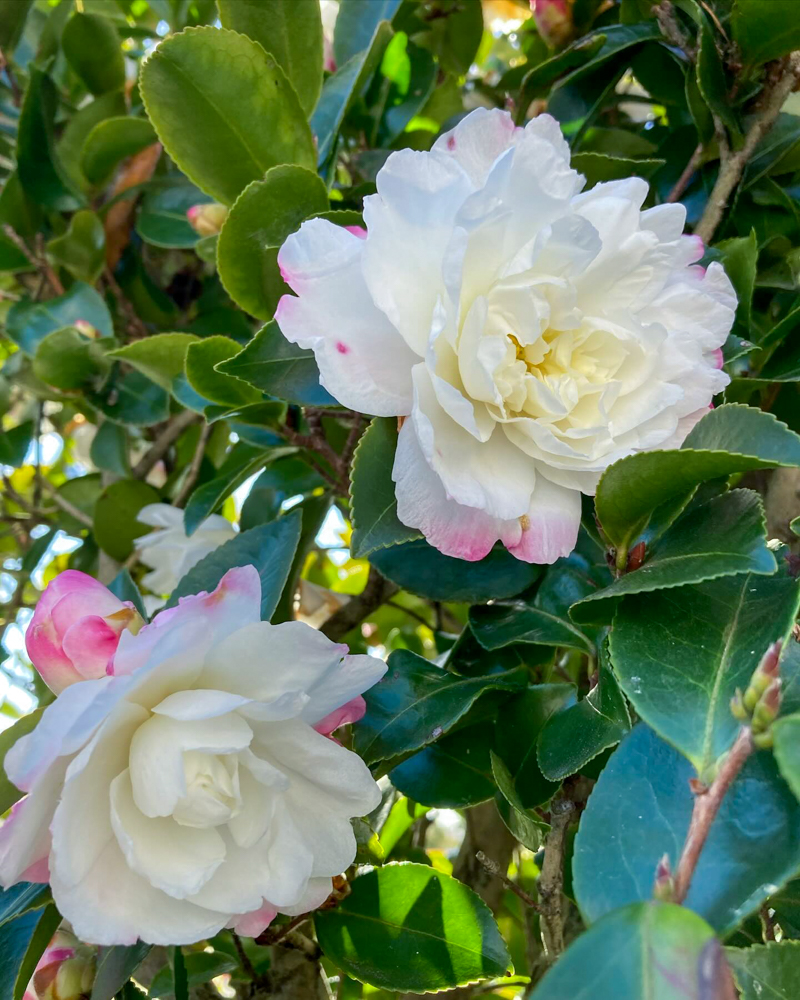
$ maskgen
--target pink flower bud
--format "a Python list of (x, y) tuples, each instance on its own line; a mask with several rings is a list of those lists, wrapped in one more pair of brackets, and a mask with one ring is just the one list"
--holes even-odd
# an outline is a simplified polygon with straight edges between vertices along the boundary
[(96, 972), (96, 950), (91, 946), (83, 945), (68, 931), (59, 928), (38, 963), (25, 994), (25, 1000), (76, 1000), (90, 995)]
[(88, 337), (94, 339), (99, 336), (99, 332), (92, 324), (87, 321), (82, 319), (78, 319), (72, 325), (81, 333)]
[(571, 40), (574, 30), (572, 15), (572, 0), (531, 0), (531, 7), (536, 25), (539, 33), (550, 48), (562, 48)]
[(26, 647), (30, 660), (52, 692), (58, 693), (71, 684), (81, 680), (99, 678), (111, 672), (111, 663), (124, 628), (137, 633), (143, 621), (131, 602), (122, 602), (97, 580), (79, 571), (67, 570), (59, 575), (48, 585), (38, 603), (26, 635)]
[(226, 206), (216, 203), (206, 203), (192, 206), (187, 211), (187, 218), (191, 226), (200, 236), (205, 237), (219, 233), (227, 217), (228, 210)]

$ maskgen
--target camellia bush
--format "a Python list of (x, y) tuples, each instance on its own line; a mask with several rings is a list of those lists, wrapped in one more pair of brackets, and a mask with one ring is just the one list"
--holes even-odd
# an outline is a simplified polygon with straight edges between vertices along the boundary
[(547, 1000), (798, 1000), (800, 972), (800, 1), (776, 0), (0, 0), (0, 598), (3, 644), (0, 756), (0, 1000), (383, 999), (428, 993)]

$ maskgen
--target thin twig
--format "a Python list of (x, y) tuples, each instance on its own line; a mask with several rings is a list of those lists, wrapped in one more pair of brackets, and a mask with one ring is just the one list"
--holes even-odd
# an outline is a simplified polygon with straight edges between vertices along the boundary
[(673, 899), (677, 903), (682, 903), (687, 894), (701, 853), (725, 795), (754, 750), (753, 736), (750, 725), (742, 726), (732, 747), (722, 764), (710, 787), (696, 794), (690, 825), (675, 875)]
[(407, 614), (429, 629), (433, 630), (434, 628), (424, 617), (418, 613), (393, 600), (388, 600), (383, 603), (389, 606), (393, 607)]
[(36, 268), (44, 280), (48, 281), (55, 295), (60, 295), (64, 294), (64, 288), (60, 280), (47, 260), (42, 241), (39, 241), (40, 254), (34, 253), (23, 239), (10, 224), (3, 224), (2, 229), (7, 237), (23, 254), (32, 266)]
[(491, 859), (482, 851), (478, 851), (475, 856), (482, 866), (491, 874), (496, 877), (528, 907), (541, 914), (543, 909), (538, 902), (526, 892), (516, 883), (504, 874), (497, 863)]
[(212, 425), (206, 423), (202, 427), (196, 448), (189, 468), (178, 494), (173, 501), (173, 506), (180, 508), (184, 506), (194, 488), (201, 468), (206, 446), (213, 430)]
[(270, 946), (279, 943), (289, 934), (298, 928), (310, 918), (311, 913), (305, 913), (295, 917), (287, 923), (274, 928), (269, 928), (262, 933), (256, 940), (259, 945)]
[(739, 182), (750, 157), (759, 143), (773, 126), (783, 105), (800, 78), (800, 52), (795, 52), (785, 61), (782, 72), (766, 84), (762, 92), (762, 103), (746, 135), (742, 148), (734, 152), (721, 148), (721, 163), (718, 177), (695, 233), (706, 243), (710, 242), (722, 218), (729, 199)]
[(231, 936), (241, 965), (244, 970), (252, 981), (257, 981), (258, 977), (255, 969), (249, 957), (245, 951), (240, 938), (238, 934), (231, 930)]
[(57, 488), (49, 480), (42, 476), (38, 476), (38, 481), (60, 509), (86, 527), (93, 528), (93, 519), (59, 493)]
[(679, 201), (697, 170), (703, 157), (704, 148), (703, 143), (699, 143), (694, 151), (682, 173), (673, 187), (666, 199), (666, 203), (674, 203)]
[(55, 271), (50, 264), (47, 258), (43, 233), (37, 233), (36, 238), (36, 246), (41, 268), (43, 273), (47, 278), (55, 294), (60, 295), (64, 294), (65, 289)]
[(172, 445), (190, 425), (200, 420), (201, 416), (187, 409), (182, 411), (170, 420), (145, 454), (134, 467), (132, 471), (132, 477), (139, 479), (143, 479), (167, 453)]
[(564, 949), (563, 906), (563, 877), (565, 840), (567, 831), (576, 806), (570, 799), (555, 799), (551, 806), (551, 828), (546, 837), (544, 848), (544, 858), (538, 884), (541, 913), (540, 923), (545, 955), (548, 964), (555, 961)]
[(359, 624), (384, 603), (400, 588), (383, 577), (374, 566), (370, 566), (369, 573), (364, 589), (360, 595), (354, 597), (340, 608), (323, 623), (320, 629), (327, 637), (335, 641), (341, 640), (348, 632)]

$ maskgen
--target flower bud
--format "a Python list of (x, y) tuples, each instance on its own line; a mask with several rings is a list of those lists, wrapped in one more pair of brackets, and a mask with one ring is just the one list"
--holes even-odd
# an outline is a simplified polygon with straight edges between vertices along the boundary
[(37, 605), (26, 635), (26, 647), (30, 660), (49, 688), (57, 694), (71, 684), (81, 680), (100, 678), (112, 672), (111, 666), (122, 632), (127, 628), (135, 635), (144, 622), (131, 602), (122, 602), (100, 582), (79, 571), (67, 570), (55, 578), (46, 588)]
[(749, 685), (743, 697), (743, 704), (748, 713), (752, 713), (761, 697), (779, 675), (779, 663), (782, 644), (780, 639), (769, 646), (753, 674)]
[(187, 211), (187, 218), (191, 226), (200, 236), (205, 237), (218, 234), (227, 217), (228, 210), (226, 206), (216, 203), (205, 203), (192, 206)]
[(90, 338), (95, 339), (100, 336), (99, 332), (92, 324), (85, 320), (81, 319), (76, 319), (72, 325), (82, 334)]
[(658, 863), (656, 870), (656, 875), (654, 887), (654, 897), (658, 900), (665, 902), (672, 902), (674, 895), (674, 883), (668, 854), (664, 854)]
[(781, 678), (776, 678), (762, 695), (754, 709), (751, 724), (754, 733), (766, 731), (776, 719), (779, 713), (781, 701)]
[(731, 700), (730, 706), (731, 712), (738, 721), (745, 722), (749, 720), (749, 714), (744, 706), (743, 695), (741, 689), (737, 688), (734, 695)]
[(556, 49), (562, 48), (573, 38), (574, 26), (572, 16), (572, 6), (573, 0), (531, 0), (531, 7), (538, 32), (549, 47)]
[(33, 979), (33, 990), (38, 1000), (81, 1000), (81, 998), (90, 996), (95, 977), (95, 962), (87, 958), (76, 956), (65, 960), (53, 962), (36, 970)]

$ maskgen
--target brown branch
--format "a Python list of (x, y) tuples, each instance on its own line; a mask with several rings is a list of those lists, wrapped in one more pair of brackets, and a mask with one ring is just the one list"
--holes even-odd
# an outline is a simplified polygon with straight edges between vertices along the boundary
[(674, 6), (671, 0), (664, 0), (653, 8), (661, 32), (669, 43), (685, 52), (690, 61), (694, 61), (696, 57), (696, 51), (692, 45), (691, 40), (676, 16)]
[(504, 873), (496, 862), (486, 856), (483, 851), (478, 851), (475, 856), (479, 862), (489, 873), (499, 879), (505, 887), (518, 896), (524, 904), (537, 912), (542, 913), (542, 909), (539, 903)]
[(693, 176), (697, 170), (701, 162), (704, 150), (704, 146), (701, 142), (695, 149), (684, 170), (676, 182), (666, 199), (666, 203), (674, 203), (679, 201), (689, 184)]
[(322, 624), (320, 631), (333, 641), (339, 641), (349, 632), (363, 621), (373, 612), (390, 598), (399, 588), (393, 583), (384, 578), (374, 566), (370, 566), (369, 573), (364, 589), (360, 595), (355, 596), (332, 615)]
[(132, 477), (139, 479), (145, 478), (154, 467), (167, 453), (173, 444), (190, 425), (200, 420), (200, 415), (188, 410), (183, 410), (169, 421), (164, 429), (155, 440), (150, 448), (134, 467), (132, 471)]
[(747, 133), (742, 148), (734, 152), (721, 145), (722, 156), (718, 177), (695, 233), (706, 243), (710, 242), (722, 218), (729, 199), (739, 182), (749, 159), (758, 144), (772, 128), (783, 105), (800, 78), (800, 52), (793, 52), (784, 63), (782, 71), (764, 85), (761, 104)]
[(563, 878), (565, 838), (576, 806), (570, 799), (555, 799), (551, 806), (550, 815), (551, 828), (546, 837), (544, 848), (544, 858), (538, 884), (541, 913), (540, 923), (546, 963), (553, 963), (564, 950), (563, 903)]
[(231, 930), (231, 935), (239, 960), (240, 964), (252, 981), (258, 981), (258, 976), (254, 967), (249, 957), (245, 951), (240, 938), (238, 934)]
[(63, 285), (46, 258), (43, 246), (40, 240), (39, 253), (34, 253), (23, 239), (10, 224), (3, 224), (2, 229), (7, 237), (23, 254), (29, 262), (51, 286), (54, 295), (61, 295), (65, 292)]
[(754, 749), (753, 737), (750, 725), (742, 726), (730, 751), (724, 760), (711, 786), (696, 793), (690, 825), (675, 875), (673, 899), (677, 903), (682, 903), (686, 897), (701, 853), (725, 795)]
[(192, 491), (198, 478), (204, 455), (206, 446), (213, 430), (212, 425), (205, 423), (201, 429), (197, 445), (187, 474), (177, 495), (173, 501), (173, 506), (180, 508), (184, 506)]

